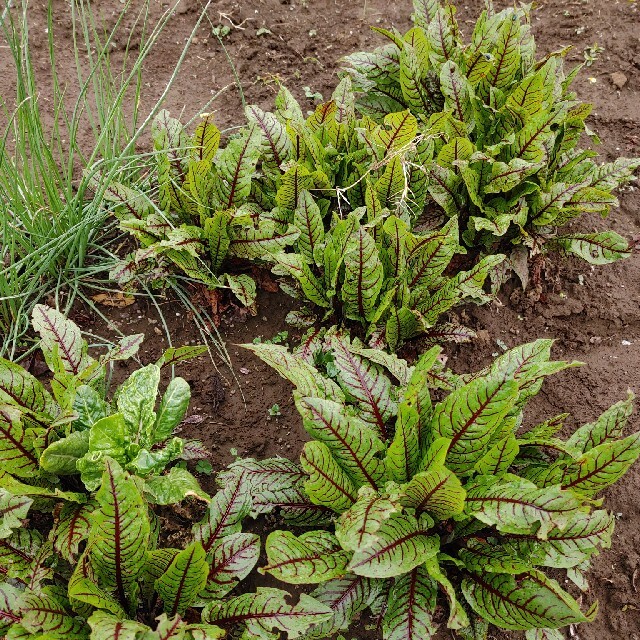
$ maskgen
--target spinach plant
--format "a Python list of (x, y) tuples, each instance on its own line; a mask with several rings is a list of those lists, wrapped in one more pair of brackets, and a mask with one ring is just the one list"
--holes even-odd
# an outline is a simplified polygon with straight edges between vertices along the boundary
[[(252, 505), (248, 485), (241, 480), (230, 484), (211, 500), (203, 520), (195, 524), (182, 549), (162, 545), (160, 522), (147, 501), (139, 479), (125, 470), (113, 458), (106, 458), (98, 491), (83, 502), (58, 504), (54, 510), (54, 522), (47, 538), (35, 528), (22, 526), (32, 504), (22, 497), (19, 506), (12, 502), (12, 516), (0, 533), (0, 547), (4, 582), (0, 582), (0, 631), (10, 640), (38, 638), (104, 640), (122, 638), (213, 640), (225, 635), (220, 627), (199, 621), (201, 608), (209, 607), (209, 617), (217, 619), (212, 606), (230, 592), (251, 570), (259, 558), (260, 540), (256, 534), (242, 532), (240, 524)], [(0, 490), (4, 502), (7, 492)]]
[(108, 363), (132, 357), (136, 353), (144, 337), (140, 334), (125, 338), (113, 349), (98, 358), (88, 355), (88, 346), (77, 326), (57, 311), (44, 305), (36, 305), (33, 312), (33, 327), (41, 335), (40, 347), (51, 372), (51, 392), (35, 377), (15, 363), (0, 359), (0, 459), (2, 463), (0, 485), (16, 495), (57, 496), (64, 489), (74, 491), (97, 489), (108, 456), (146, 480), (145, 489), (153, 500), (162, 504), (178, 501), (188, 495), (201, 493), (198, 483), (185, 469), (171, 469), (168, 475), (160, 475), (169, 463), (178, 458), (193, 459), (207, 454), (199, 443), (171, 436), (182, 420), (188, 407), (190, 396), (189, 384), (177, 376), (169, 384), (156, 413), (155, 408), (162, 367), (202, 353), (203, 347), (173, 348), (164, 353), (159, 362), (137, 370), (117, 389), (112, 404), (107, 401)]
[(359, 93), (357, 109), (380, 122), (388, 114), (409, 109), (420, 121), (420, 134), (433, 142), (431, 154), (424, 158), (421, 169), (428, 174), (428, 195), (445, 217), (459, 216), (463, 244), (490, 252), (515, 244), (514, 263), (524, 255), (559, 248), (595, 264), (605, 264), (629, 255), (628, 243), (614, 231), (591, 233), (559, 230), (586, 212), (606, 215), (618, 202), (613, 189), (632, 179), (640, 160), (620, 158), (611, 163), (597, 164), (594, 151), (579, 148), (580, 140), (585, 134), (598, 141), (585, 123), (592, 106), (579, 101), (569, 87), (581, 67), (565, 72), (563, 58), (568, 49), (562, 49), (537, 60), (528, 7), (510, 8), (497, 12), (490, 7), (482, 13), (473, 28), (469, 43), (464, 41), (455, 16), (455, 6), (448, 2), (414, 0), (415, 26), (406, 34), (374, 28), (391, 41), (372, 52), (359, 52), (344, 58), (344, 68)]
[[(384, 638), (430, 639), (437, 629), (434, 614), (441, 598), (448, 602), (448, 627), (464, 638), (486, 638), (489, 623), (504, 629), (526, 630), (528, 639), (561, 638), (556, 629), (593, 619), (597, 603), (585, 609), (544, 570), (566, 570), (567, 577), (586, 590), (584, 573), (600, 548), (609, 547), (616, 518), (601, 507), (597, 494), (621, 478), (640, 455), (640, 431), (624, 438), (623, 431), (632, 410), (632, 394), (565, 440), (558, 438), (566, 413), (525, 430), (522, 415), (528, 401), (539, 392), (545, 377), (577, 364), (550, 360), (551, 340), (539, 340), (508, 351), (483, 370), (471, 375), (455, 375), (438, 364), (439, 347), (433, 347), (412, 366), (393, 355), (366, 347), (333, 329), (324, 338), (310, 337), (295, 354), (278, 345), (246, 345), (296, 386), (295, 401), (310, 439), (304, 446), (299, 466), (278, 460), (237, 462), (222, 478), (226, 482), (239, 475), (252, 484), (256, 514), (280, 508), (298, 525), (308, 525), (312, 530), (299, 534), (289, 529), (272, 532), (266, 540), (267, 564), (261, 571), (287, 583), (317, 585), (312, 596), (332, 609), (334, 617), (311, 628), (308, 638), (324, 638), (347, 628), (355, 615), (368, 607), (379, 616)], [(430, 389), (439, 389), (436, 401)]]

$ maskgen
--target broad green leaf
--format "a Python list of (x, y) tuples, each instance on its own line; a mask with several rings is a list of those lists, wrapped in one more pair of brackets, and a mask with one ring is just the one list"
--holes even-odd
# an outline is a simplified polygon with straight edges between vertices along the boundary
[(385, 640), (429, 640), (436, 632), (436, 627), (432, 614), (435, 610), (437, 590), (437, 586), (424, 567), (416, 567), (408, 573), (397, 578), (389, 594), (389, 603), (382, 622), (383, 636)]
[(481, 475), (486, 475), (501, 476), (508, 472), (509, 468), (515, 459), (519, 452), (519, 446), (515, 437), (512, 433), (495, 443), (475, 465), (474, 470)]
[(517, 547), (511, 548), (499, 545), (495, 545), (473, 539), (468, 541), (466, 548), (460, 550), (458, 556), (468, 569), (476, 573), (494, 573), (520, 575), (531, 570), (534, 558), (528, 557), (524, 552), (521, 556), (517, 552)]
[(495, 51), (493, 53), (494, 61), (487, 74), (486, 81), (492, 86), (498, 88), (503, 88), (510, 83), (517, 71), (520, 64), (521, 58), (519, 43), (521, 32), (521, 27), (520, 22), (514, 14), (513, 19), (505, 19), (499, 33)]
[(408, 482), (415, 474), (419, 466), (421, 458), (420, 425), (420, 417), (417, 409), (408, 403), (401, 403), (398, 407), (398, 415), (396, 420), (394, 437), (387, 450), (385, 464), (389, 479), (399, 483)]
[(202, 600), (219, 599), (225, 596), (237, 585), (239, 581), (247, 577), (259, 559), (260, 547), (260, 539), (258, 535), (250, 533), (236, 533), (222, 537), (210, 547), (208, 558), (211, 567), (209, 571), (206, 584), (200, 595)]
[(238, 206), (246, 201), (250, 193), (252, 181), (260, 154), (260, 148), (262, 141), (262, 136), (258, 127), (253, 126), (243, 131), (239, 136), (229, 140), (225, 148), (216, 155), (215, 172), (215, 180), (212, 195), (214, 210), (224, 211)]
[(220, 131), (213, 123), (213, 114), (203, 115), (194, 132), (192, 139), (192, 145), (191, 154), (193, 159), (200, 162), (205, 161), (213, 162), (220, 143)]
[[(473, 123), (474, 119), (472, 98), (473, 96), (473, 91), (467, 78), (463, 75), (455, 61), (449, 60), (441, 67), (440, 74), (440, 84), (442, 92), (445, 97), (445, 108), (452, 112), (453, 116), (458, 120), (465, 123)], [(472, 150), (473, 145), (469, 143)], [(463, 157), (458, 159), (467, 159)]]
[(73, 425), (74, 431), (86, 430), (91, 428), (95, 422), (105, 417), (109, 414), (109, 405), (96, 390), (87, 385), (80, 385), (76, 390), (75, 397), (73, 401), (73, 411), (78, 416)]
[(114, 589), (121, 604), (126, 603), (128, 596), (143, 568), (150, 534), (150, 525), (147, 514), (146, 504), (134, 480), (126, 474), (114, 459), (106, 459), (101, 487), (96, 494), (97, 508), (89, 515), (92, 526), (89, 537), (90, 563), (106, 588)]
[(357, 418), (346, 415), (345, 406), (339, 403), (318, 398), (302, 398), (296, 403), (303, 418), (303, 425), (309, 434), (316, 440), (325, 443), (338, 463), (358, 485), (368, 484), (376, 489), (384, 482), (385, 470), (383, 460), (377, 456), (384, 450), (384, 445), (369, 426)]
[(529, 481), (519, 478), (500, 480), (490, 476), (481, 476), (467, 486), (466, 511), (483, 522), (496, 527), (500, 531), (507, 533), (524, 534), (535, 533), (537, 537), (543, 540), (547, 538), (549, 531), (555, 527), (564, 529), (568, 523), (581, 509), (581, 502), (571, 493), (556, 486), (539, 489)]
[(20, 622), (19, 603), (20, 592), (17, 588), (6, 582), (0, 583), (0, 632), (4, 633)]
[[(3, 567), (1, 571), (4, 579), (15, 579), (24, 584), (28, 583), (31, 570), (39, 550), (43, 543), (43, 536), (37, 531), (25, 528), (19, 528), (10, 537), (0, 540), (0, 563)], [(3, 620), (2, 613), (0, 613), (0, 628)], [(0, 587), (0, 603), (2, 599), (2, 593)]]
[(177, 554), (163, 575), (155, 582), (156, 590), (163, 601), (164, 611), (172, 617), (177, 614), (184, 615), (187, 608), (191, 606), (206, 583), (209, 569), (206, 558), (206, 553), (199, 542), (194, 542)]
[(39, 593), (31, 592), (26, 592), (20, 597), (21, 624), (25, 629), (35, 635), (42, 633), (46, 637), (56, 640), (78, 640), (87, 638), (87, 629), (84, 621), (69, 614), (66, 610), (63, 603), (57, 598), (54, 589), (48, 588)]
[(278, 168), (291, 159), (293, 152), (293, 147), (285, 126), (271, 113), (265, 112), (255, 105), (246, 106), (245, 113), (248, 120), (258, 126), (262, 133), (262, 147), (265, 160)]
[(436, 555), (439, 549), (439, 536), (430, 536), (413, 516), (402, 514), (394, 514), (384, 521), (377, 533), (375, 542), (366, 548), (354, 554), (348, 568), (351, 572), (368, 577), (383, 578), (398, 576), (410, 571), (430, 558)]
[(226, 274), (226, 281), (231, 290), (241, 304), (249, 310), (251, 314), (256, 314), (256, 307), (257, 289), (255, 280), (249, 274)]
[(126, 432), (125, 436), (128, 443), (134, 443), (144, 447), (150, 447), (154, 442), (154, 430), (156, 422), (156, 415), (154, 410), (160, 379), (160, 368), (153, 363), (133, 372), (129, 378), (118, 388), (116, 402), (118, 410), (123, 416), (126, 427)]
[(318, 306), (325, 308), (330, 308), (331, 304), (327, 297), (328, 293), (320, 280), (316, 277), (311, 268), (300, 254), (278, 253), (273, 256), (278, 266), (282, 268), (290, 275), (298, 281), (306, 298)]
[(475, 612), (500, 628), (517, 630), (535, 627), (550, 628), (557, 628), (588, 621), (587, 617), (582, 613), (578, 604), (570, 595), (563, 591), (555, 581), (548, 578), (538, 571), (533, 571), (519, 577), (517, 582), (512, 575), (487, 573), (478, 574), (474, 573), (463, 579), (462, 586), (463, 594)]
[(342, 548), (351, 551), (361, 551), (371, 546), (377, 542), (377, 533), (384, 522), (394, 514), (400, 512), (399, 506), (389, 498), (381, 495), (369, 488), (364, 487), (359, 490), (357, 502), (341, 515), (336, 524), (335, 532)]
[(30, 415), (42, 426), (47, 426), (51, 419), (57, 416), (60, 411), (50, 394), (38, 380), (24, 369), (11, 361), (0, 358), (0, 404), (13, 406)]
[(203, 491), (197, 479), (185, 469), (176, 466), (171, 468), (165, 475), (155, 475), (145, 479), (144, 487), (144, 492), (148, 500), (153, 504), (166, 505), (171, 505), (179, 503), (189, 497), (193, 497), (205, 502), (209, 500), (207, 493)]
[(445, 520), (463, 512), (466, 493), (459, 479), (450, 471), (443, 466), (433, 464), (429, 466), (427, 471), (414, 475), (408, 483), (402, 487), (403, 496), (400, 501), (403, 506), (413, 508), (417, 511), (426, 511), (438, 520)]
[(19, 408), (11, 405), (0, 405), (0, 460), (3, 470), (19, 477), (27, 478), (39, 475), (39, 465), (37, 452), (34, 448), (33, 436), (26, 432), (22, 420), (22, 413)]
[(155, 424), (153, 438), (153, 444), (162, 442), (171, 436), (174, 430), (184, 418), (189, 405), (191, 394), (189, 385), (183, 378), (177, 377), (171, 380), (163, 396), (158, 412)]
[(208, 247), (208, 251), (211, 263), (211, 268), (214, 273), (219, 273), (226, 258), (231, 244), (231, 239), (229, 227), (230, 223), (230, 216), (228, 212), (220, 211), (204, 221), (204, 235), (206, 239)]
[(205, 607), (201, 618), (208, 622), (240, 624), (245, 628), (245, 637), (258, 639), (271, 640), (279, 636), (274, 630), (287, 633), (290, 639), (300, 638), (312, 625), (321, 623), (329, 619), (333, 612), (329, 607), (305, 594), (301, 595), (298, 604), (294, 605), (286, 603), (287, 593), (278, 589), (259, 587), (255, 593), (246, 593), (222, 602), (214, 602)]
[(294, 215), (294, 223), (300, 233), (298, 240), (298, 248), (303, 257), (312, 265), (315, 261), (315, 252), (319, 245), (323, 242), (324, 236), (324, 227), (321, 213), (319, 208), (309, 191), (304, 190), (300, 193)]
[(570, 463), (562, 473), (561, 478), (562, 487), (583, 494), (591, 496), (614, 483), (625, 474), (640, 455), (640, 432), (614, 442), (606, 442), (587, 451), (576, 460)]
[(232, 237), (229, 249), (230, 253), (239, 258), (250, 259), (264, 259), (283, 251), (285, 247), (294, 244), (300, 234), (292, 224), (281, 232), (273, 220), (260, 219), (257, 227), (249, 226), (236, 226), (231, 228)]
[[(77, 461), (89, 452), (90, 430), (81, 431), (73, 432), (69, 435), (51, 444), (45, 449), (40, 458), (40, 465), (43, 470), (54, 475), (73, 475), (77, 473)], [(0, 420), (2, 415), (0, 411)]]
[(343, 575), (350, 558), (350, 553), (341, 549), (337, 539), (333, 534), (325, 531), (313, 531), (304, 533), (298, 537), (288, 531), (275, 531), (268, 535), (265, 545), (268, 563), (260, 572), (269, 573), (277, 579), (290, 584), (315, 584), (339, 577)]
[(34, 305), (32, 316), (32, 326), (39, 334), (41, 339), (40, 346), (48, 366), (53, 372), (56, 368), (55, 363), (59, 360), (67, 373), (77, 375), (93, 363), (93, 359), (87, 354), (87, 344), (82, 337), (80, 330), (75, 324), (58, 311), (45, 305)]
[(518, 384), (512, 380), (505, 380), (497, 375), (490, 375), (473, 381), (455, 390), (443, 401), (434, 406), (432, 422), (433, 431), (439, 436), (452, 439), (447, 460), (447, 466), (457, 473), (469, 473), (484, 455), (492, 436), (514, 404), (518, 396)]

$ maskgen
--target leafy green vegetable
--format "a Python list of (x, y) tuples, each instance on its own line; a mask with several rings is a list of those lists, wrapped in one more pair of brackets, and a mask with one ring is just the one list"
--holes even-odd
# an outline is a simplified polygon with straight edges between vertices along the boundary
[(603, 217), (618, 202), (612, 190), (630, 180), (640, 164), (640, 159), (619, 158), (613, 163), (597, 164), (593, 152), (578, 147), (583, 133), (598, 141), (585, 123), (592, 106), (578, 101), (570, 86), (581, 66), (566, 73), (563, 59), (568, 49), (557, 51), (537, 60), (528, 7), (484, 10), (473, 27), (469, 43), (463, 40), (455, 15), (455, 6), (448, 2), (414, 0), (415, 25), (406, 35), (375, 28), (391, 41), (371, 52), (354, 53), (343, 59), (344, 71), (358, 95), (356, 105), (360, 112), (380, 123), (392, 113), (408, 109), (419, 121), (420, 136), (432, 145), (417, 168), (405, 160), (405, 170), (419, 168), (427, 174), (428, 199), (434, 202), (446, 217), (459, 217), (462, 244), (492, 253), (498, 245), (507, 253), (508, 242), (525, 248), (525, 255), (554, 248), (579, 256), (593, 264), (605, 264), (629, 255), (628, 243), (614, 231), (557, 235), (557, 230), (583, 214), (600, 213)]
[[(566, 569), (570, 578), (585, 570), (599, 550), (610, 546), (615, 517), (602, 509), (595, 495), (625, 474), (640, 455), (640, 433), (622, 437), (634, 396), (611, 407), (595, 422), (582, 426), (566, 443), (555, 436), (564, 415), (522, 433), (523, 415), (527, 401), (539, 391), (545, 377), (577, 364), (550, 360), (551, 340), (541, 340), (508, 350), (483, 371), (458, 377), (437, 364), (438, 346), (423, 354), (413, 367), (394, 356), (366, 348), (334, 328), (315, 340), (307, 359), (290, 359), (286, 371), (277, 364), (291, 358), (284, 346), (246, 345), (294, 384), (296, 404), (310, 439), (304, 446), (299, 467), (286, 461), (238, 461), (220, 479), (245, 478), (263, 513), (273, 512), (296, 487), (302, 487), (308, 503), (334, 513), (333, 529), (318, 529), (308, 509), (302, 524), (310, 529), (299, 535), (287, 530), (271, 532), (266, 543), (267, 565), (260, 570), (286, 583), (319, 585), (312, 595), (332, 609), (332, 617), (312, 628), (311, 638), (346, 628), (357, 611), (376, 606), (373, 594), (387, 593), (381, 628), (385, 639), (430, 639), (436, 632), (434, 613), (443, 593), (450, 609), (447, 626), (465, 637), (483, 637), (488, 622), (504, 629), (530, 630), (534, 637), (554, 637), (552, 630), (593, 619), (596, 607), (583, 611), (576, 600), (544, 572), (543, 568)], [(326, 383), (337, 384), (345, 394), (327, 399)], [(446, 394), (431, 398), (431, 390), (445, 387)]]

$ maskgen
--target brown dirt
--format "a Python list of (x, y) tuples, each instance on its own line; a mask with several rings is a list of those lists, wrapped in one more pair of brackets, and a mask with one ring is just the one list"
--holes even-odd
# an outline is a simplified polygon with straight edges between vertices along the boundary
[[(500, 350), (497, 339), (511, 346), (540, 337), (556, 337), (555, 357), (582, 360), (586, 366), (561, 373), (548, 381), (528, 412), (531, 421), (566, 411), (572, 412), (571, 428), (590, 420), (625, 395), (628, 387), (640, 393), (640, 264), (637, 256), (616, 265), (592, 269), (585, 264), (554, 259), (544, 283), (544, 296), (534, 303), (506, 290), (496, 304), (466, 310), (466, 319), (480, 334), (479, 341), (449, 351), (449, 363), (457, 372), (478, 369)], [(277, 74), (310, 109), (313, 103), (304, 97), (304, 85), (328, 97), (334, 85), (338, 58), (351, 51), (374, 46), (380, 39), (367, 28), (370, 24), (394, 25), (404, 31), (409, 27), (410, 1), (264, 0), (249, 2), (213, 1), (209, 14), (214, 24), (238, 24), (224, 40), (239, 73), (248, 101), (269, 109), (276, 89), (271, 79)], [(290, 386), (238, 345), (259, 335), (269, 337), (286, 328), (284, 318), (292, 303), (284, 294), (260, 294), (258, 316), (242, 322), (237, 318), (222, 328), (242, 391), (238, 390), (228, 370), (219, 375), (205, 358), (177, 369), (193, 386), (192, 412), (205, 417), (202, 423), (184, 432), (204, 440), (214, 453), (212, 462), (217, 469), (230, 461), (232, 446), (240, 455), (296, 457), (305, 438), (290, 398)], [(637, 3), (624, 0), (542, 1), (532, 16), (539, 51), (546, 52), (572, 43), (568, 58), (575, 63), (583, 61), (583, 50), (596, 42), (605, 50), (580, 76), (575, 89), (596, 106), (589, 124), (604, 141), (599, 150), (604, 159), (640, 154), (640, 13)], [(619, 516), (612, 549), (602, 554), (590, 575), (592, 589), (586, 600), (600, 600), (600, 614), (594, 623), (578, 628), (580, 640), (640, 640), (640, 473), (639, 465), (604, 497), (606, 506)], [(203, 26), (166, 105), (174, 114), (183, 111), (189, 118), (220, 88), (234, 80), (222, 48)], [(195, 20), (201, 3), (184, 0), (148, 63), (143, 104), (150, 105), (163, 89)], [(144, 363), (158, 356), (167, 342), (153, 330), (158, 326), (155, 310), (143, 300), (126, 309), (110, 312), (110, 318), (124, 333), (145, 332), (148, 336), (140, 354)], [(581, 220), (582, 229), (600, 229), (606, 224), (629, 238), (640, 238), (640, 191), (630, 186), (620, 194), (620, 206), (605, 223), (594, 218)], [(61, 61), (68, 63), (68, 78), (73, 95), (73, 75), (67, 2), (54, 0), (57, 44)], [(199, 340), (191, 320), (175, 303), (164, 305), (174, 345)], [(38, 45), (36, 70), (42, 74), (44, 96), (47, 92), (43, 2), (32, 2), (32, 36)], [(232, 88), (213, 104), (220, 126), (228, 126), (242, 119), (239, 95)], [(471, 0), (458, 10), (463, 28), (482, 9), (480, 0)], [(10, 95), (8, 60), (0, 55), (0, 95)], [(109, 25), (121, 9), (119, 0), (102, 0), (100, 6)], [(609, 77), (614, 72), (623, 72), (629, 82), (619, 91)], [(269, 417), (268, 410), (276, 402), (281, 408), (281, 417)], [(168, 5), (152, 0), (154, 17)], [(522, 635), (494, 633), (493, 638), (504, 640)], [(270, 34), (256, 36), (260, 27), (269, 28)], [(108, 332), (99, 322), (90, 330)]]

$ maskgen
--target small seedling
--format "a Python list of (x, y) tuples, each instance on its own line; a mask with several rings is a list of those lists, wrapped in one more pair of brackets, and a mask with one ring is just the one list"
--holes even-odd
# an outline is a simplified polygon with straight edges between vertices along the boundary
[(279, 404), (275, 403), (272, 407), (269, 408), (268, 412), (270, 416), (275, 417), (283, 415), (281, 413)]
[(198, 461), (195, 468), (196, 472), (203, 474), (208, 476), (212, 474), (213, 470), (213, 467), (209, 461), (204, 459)]

